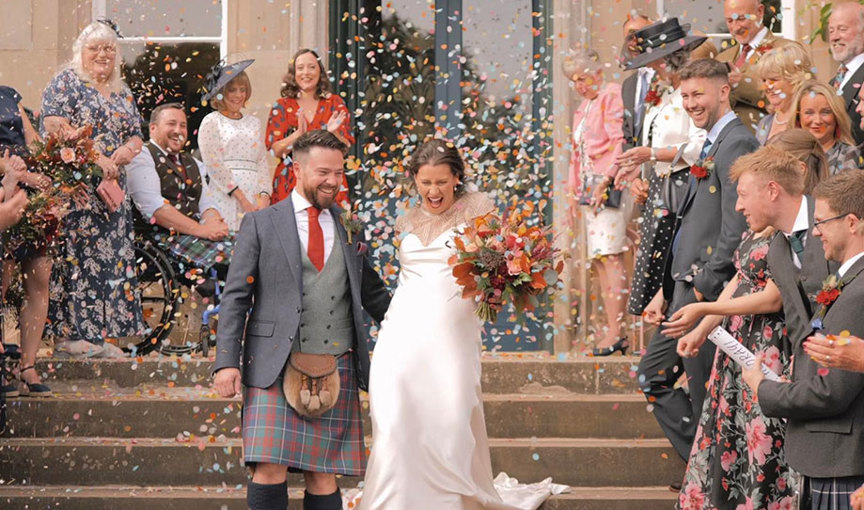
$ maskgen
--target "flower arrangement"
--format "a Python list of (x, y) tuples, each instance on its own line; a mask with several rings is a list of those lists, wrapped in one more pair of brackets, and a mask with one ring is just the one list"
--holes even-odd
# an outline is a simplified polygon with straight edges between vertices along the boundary
[(91, 137), (93, 127), (85, 126), (68, 136), (57, 134), (49, 134), (43, 142), (37, 142), (27, 163), (29, 170), (48, 176), (51, 180), (51, 184), (47, 189), (39, 190), (31, 196), (22, 219), (3, 233), (3, 248), (10, 254), (28, 246), (39, 249), (52, 247), (60, 230), (62, 219), (66, 214), (73, 200), (79, 201), (86, 200), (86, 191), (103, 174), (96, 162), (97, 155)]
[(349, 245), (352, 244), (352, 239), (354, 235), (362, 231), (364, 226), (358, 215), (355, 211), (356, 210), (353, 204), (349, 202), (348, 206), (345, 208), (340, 216), (340, 220), (347, 233), (347, 241)]
[(710, 157), (700, 160), (690, 167), (690, 174), (699, 179), (704, 179), (710, 176), (711, 172), (714, 170), (715, 166), (713, 157)]
[(506, 215), (500, 216), (494, 211), (479, 217), (458, 232), (454, 240), (456, 252), (449, 260), (453, 274), (462, 289), (462, 297), (474, 299), (478, 304), (476, 313), (483, 321), (496, 321), (498, 312), (510, 301), (520, 311), (530, 311), (538, 306), (542, 295), (551, 293), (558, 284), (563, 270), (563, 262), (559, 256), (559, 250), (553, 247), (550, 227), (530, 226), (528, 221), (535, 207), (529, 203), (523, 207), (510, 210)]

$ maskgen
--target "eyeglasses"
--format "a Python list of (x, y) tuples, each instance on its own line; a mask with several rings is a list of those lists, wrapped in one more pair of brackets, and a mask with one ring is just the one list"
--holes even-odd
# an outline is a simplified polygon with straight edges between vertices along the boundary
[(102, 45), (98, 46), (86, 46), (86, 49), (91, 52), (98, 54), (104, 52), (109, 55), (116, 54), (116, 46), (110, 45)]
[(814, 230), (818, 230), (821, 234), (822, 232), (820, 227), (824, 224), (841, 218), (847, 217), (848, 213), (846, 214), (842, 214), (829, 218), (815, 222), (814, 221), (813, 228)]

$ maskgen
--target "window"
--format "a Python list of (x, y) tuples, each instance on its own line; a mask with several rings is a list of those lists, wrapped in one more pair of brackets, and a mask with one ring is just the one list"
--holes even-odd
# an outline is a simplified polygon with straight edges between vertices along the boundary
[[(190, 149), (197, 147), (197, 127), (208, 111), (200, 105), (200, 88), (207, 73), (227, 53), (227, 0), (187, 0), (183, 2), (120, 0), (93, 0), (93, 19), (110, 19), (116, 24), (122, 37), (119, 42), (119, 49), (123, 59), (123, 77), (133, 91), (145, 125), (153, 108), (164, 102), (176, 101), (185, 103), (189, 120)], [(149, 130), (142, 129), (146, 137)]]

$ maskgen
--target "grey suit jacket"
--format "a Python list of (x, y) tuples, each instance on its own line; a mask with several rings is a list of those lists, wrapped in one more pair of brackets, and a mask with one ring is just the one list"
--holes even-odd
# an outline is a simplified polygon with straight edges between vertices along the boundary
[[(819, 366), (803, 351), (803, 342), (797, 342), (794, 351), (795, 359), (791, 384), (763, 380), (758, 389), (758, 399), (765, 416), (788, 418), (785, 450), (790, 467), (807, 476), (828, 478), (864, 475), (864, 385), (864, 374), (835, 369), (820, 373)], [(861, 308), (864, 297), (864, 259), (859, 259), (841, 279), (845, 283), (838, 298), (828, 309), (823, 321), (823, 333), (836, 335), (845, 330), (858, 337), (864, 336), (864, 315)]]
[(732, 164), (741, 156), (754, 151), (760, 146), (750, 131), (737, 117), (722, 129), (706, 157), (714, 157), (714, 169), (707, 178), (700, 179), (690, 176), (689, 191), (682, 202), (678, 214), (680, 237), (678, 248), (671, 259), (669, 273), (672, 280), (690, 282), (709, 301), (715, 301), (725, 285), (735, 273), (733, 255), (741, 240), (742, 234), (747, 227), (745, 219), (735, 208), (737, 193), (735, 184), (730, 181), (729, 174)]
[(821, 240), (812, 235), (813, 215), (815, 200), (807, 197), (809, 229), (802, 258), (800, 269), (795, 266), (790, 245), (785, 235), (778, 231), (771, 242), (767, 260), (773, 280), (781, 292), (787, 332), (787, 337), (791, 340), (793, 347), (811, 334), (810, 320), (816, 309), (815, 296), (821, 288), (822, 283), (829, 274), (836, 272), (838, 264), (826, 261)]
[[(276, 205), (245, 215), (238, 233), (220, 308), (216, 358), (213, 371), (228, 367), (241, 368), (244, 385), (262, 388), (270, 387), (282, 372), (291, 350), (294, 339), (298, 336), (302, 302), (301, 244), (297, 231), (293, 203), (289, 197)], [(385, 285), (358, 248), (364, 240), (362, 232), (355, 236), (352, 244), (347, 244), (347, 234), (340, 221), (336, 221), (336, 236), (333, 249), (342, 249), (349, 277), (355, 333), (353, 352), (359, 387), (367, 389), (370, 363), (363, 314), (364, 309), (377, 321), (382, 321), (390, 301), (390, 295)], [(341, 211), (335, 206), (329, 210), (338, 219)]]
[(860, 128), (861, 116), (856, 112), (857, 102), (857, 97), (860, 90), (860, 86), (864, 85), (864, 65), (862, 65), (856, 71), (845, 85), (842, 96), (852, 124), (852, 135), (856, 145), (859, 147), (864, 147), (864, 130)]

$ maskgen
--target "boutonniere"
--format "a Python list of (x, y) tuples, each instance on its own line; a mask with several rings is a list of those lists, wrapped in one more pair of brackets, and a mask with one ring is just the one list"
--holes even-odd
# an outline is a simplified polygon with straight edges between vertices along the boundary
[(362, 231), (363, 225), (358, 216), (354, 211), (352, 204), (349, 204), (347, 208), (343, 212), (340, 217), (341, 222), (346, 231), (348, 244), (352, 244), (352, 236)]
[(816, 295), (815, 299), (817, 303), (822, 305), (816, 316), (811, 323), (811, 327), (815, 330), (819, 330), (823, 329), (822, 321), (827, 313), (827, 309), (834, 303), (841, 294), (842, 286), (842, 282), (838, 279), (836, 275), (830, 275), (823, 281), (822, 288)]
[(659, 81), (659, 76), (655, 73), (650, 83), (644, 99), (645, 103), (652, 106), (657, 106), (661, 103), (663, 95), (667, 87)]
[(766, 53), (774, 49), (773, 45), (766, 43), (765, 43), (758, 46), (755, 51), (761, 55)]
[(704, 179), (708, 177), (714, 169), (715, 166), (713, 157), (708, 157), (698, 161), (690, 167), (690, 174), (699, 179)]

